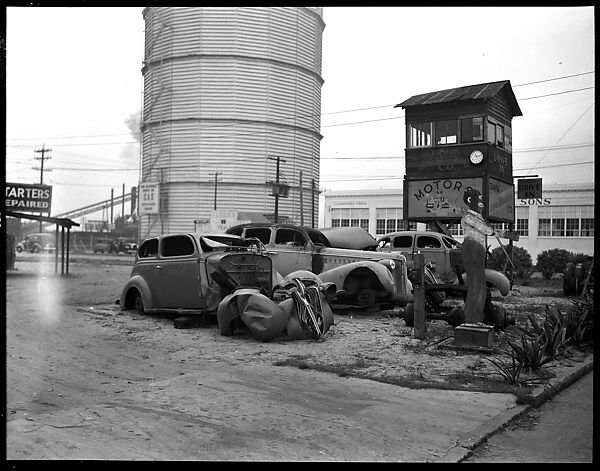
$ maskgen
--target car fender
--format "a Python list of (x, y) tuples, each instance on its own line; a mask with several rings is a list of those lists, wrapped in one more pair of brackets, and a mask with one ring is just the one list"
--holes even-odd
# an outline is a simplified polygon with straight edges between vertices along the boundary
[(335, 284), (339, 289), (343, 289), (344, 281), (356, 270), (360, 268), (367, 268), (375, 275), (383, 287), (383, 289), (391, 294), (395, 294), (397, 290), (395, 284), (393, 276), (389, 269), (384, 265), (380, 263), (372, 261), (357, 261), (330, 269), (319, 274), (319, 278), (324, 282), (330, 282)]
[[(486, 268), (485, 271), (486, 283), (498, 289), (502, 296), (507, 296), (510, 291), (510, 282), (507, 277), (503, 274), (495, 270)], [(467, 274), (465, 272), (462, 276), (463, 280), (466, 282), (467, 278)]]
[(141, 275), (135, 275), (128, 280), (123, 289), (122, 292), (119, 305), (121, 306), (121, 310), (124, 310), (126, 295), (130, 288), (135, 288), (141, 293), (144, 305), (144, 310), (149, 311), (155, 309), (153, 298), (151, 291), (148, 286), (147, 283)]

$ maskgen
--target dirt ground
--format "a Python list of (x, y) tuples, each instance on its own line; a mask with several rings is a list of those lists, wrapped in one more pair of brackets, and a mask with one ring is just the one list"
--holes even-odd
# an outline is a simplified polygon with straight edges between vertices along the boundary
[[(334, 314), (335, 323), (319, 341), (296, 341), (283, 338), (267, 343), (259, 342), (246, 333), (222, 337), (216, 324), (188, 329), (175, 329), (173, 323), (174, 315), (141, 315), (131, 311), (121, 312), (115, 304), (129, 275), (133, 258), (126, 256), (72, 256), (68, 276), (54, 275), (54, 256), (46, 254), (18, 254), (14, 270), (7, 271), (6, 287), (7, 411), (7, 459), (31, 459), (94, 458), (103, 445), (98, 438), (91, 448), (89, 437), (73, 444), (72, 437), (61, 442), (61, 435), (76, 430), (85, 436), (88, 425), (100, 418), (120, 445), (116, 449), (111, 441), (111, 455), (116, 459), (162, 459), (162, 455), (154, 455), (145, 431), (159, 426), (150, 413), (135, 415), (135, 406), (129, 405), (127, 421), (121, 422), (119, 415), (125, 413), (120, 408), (134, 386), (138, 394), (159, 404), (174, 400), (171, 378), (179, 376), (183, 382), (191, 366), (200, 364), (219, 373), (219, 365), (247, 366), (248, 371), (255, 371), (263, 365), (285, 364), (399, 385), (426, 386), (437, 384), (441, 388), (503, 392), (504, 383), (490, 362), (485, 361), (486, 353), (462, 351), (444, 345), (453, 337), (453, 328), (441, 320), (427, 322), (426, 340), (414, 340), (412, 331), (394, 311), (374, 312), (348, 311)], [(556, 282), (530, 286), (516, 286), (502, 302), (508, 313), (524, 324), (526, 311), (542, 316), (546, 305), (566, 309), (572, 301), (562, 295), (562, 284)], [(182, 414), (190, 399), (182, 386), (177, 394)], [(576, 355), (559, 361), (549, 367), (548, 372), (578, 360)], [(82, 407), (94, 398), (104, 405), (93, 409)], [(496, 345), (515, 328), (510, 326), (507, 332), (496, 332)], [(231, 398), (232, 411), (244, 407)], [(198, 385), (211, 382), (194, 377)], [(160, 430), (168, 437), (172, 430)]]

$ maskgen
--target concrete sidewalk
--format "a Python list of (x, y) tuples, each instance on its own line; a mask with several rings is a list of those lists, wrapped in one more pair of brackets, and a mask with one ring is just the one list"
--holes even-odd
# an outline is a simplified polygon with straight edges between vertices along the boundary
[(530, 409), (539, 407), (543, 403), (581, 378), (593, 370), (593, 353), (586, 360), (563, 371), (563, 374), (550, 380), (549, 384), (537, 388), (530, 394), (525, 399), (526, 404), (516, 405), (501, 412), (491, 419), (482, 422), (479, 426), (465, 434), (460, 435), (455, 446), (449, 450), (442, 461), (458, 462), (468, 457), (472, 450), (483, 442), (487, 438)]

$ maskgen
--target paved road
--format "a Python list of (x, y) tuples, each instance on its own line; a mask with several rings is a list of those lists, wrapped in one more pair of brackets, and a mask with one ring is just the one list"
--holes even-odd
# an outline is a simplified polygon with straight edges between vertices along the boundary
[(556, 462), (591, 463), (593, 455), (593, 371), (545, 403), (538, 409), (532, 409), (501, 431), (493, 435), (484, 443), (476, 449), (474, 455), (463, 462)]

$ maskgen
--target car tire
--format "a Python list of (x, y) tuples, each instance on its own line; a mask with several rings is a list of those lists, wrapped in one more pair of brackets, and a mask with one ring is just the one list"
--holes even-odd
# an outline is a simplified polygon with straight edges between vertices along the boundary
[(16, 246), (16, 251), (17, 253), (21, 253), (22, 251), (22, 249), (19, 245), (17, 248)]
[(142, 295), (136, 292), (134, 296), (133, 303), (133, 309), (139, 313), (141, 314), (144, 313), (144, 305)]
[(357, 301), (360, 306), (371, 306), (375, 304), (376, 298), (375, 292), (371, 289), (365, 288), (360, 291), (357, 296)]
[(32, 253), (39, 253), (40, 249), (38, 245), (36, 245), (31, 249)]

